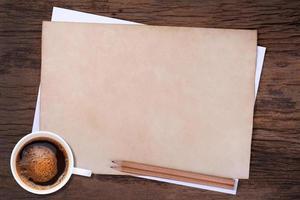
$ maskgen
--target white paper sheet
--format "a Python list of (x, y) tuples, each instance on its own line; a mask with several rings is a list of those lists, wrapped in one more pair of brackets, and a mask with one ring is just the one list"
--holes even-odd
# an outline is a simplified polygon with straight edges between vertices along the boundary
[(255, 82), (255, 97), (257, 96), (260, 80), (261, 75), (262, 71), (263, 65), (266, 49), (266, 47), (264, 47), (258, 46), (257, 49), (257, 58), (256, 65)]
[[(55, 7), (53, 9), (51, 21), (70, 22), (96, 23), (122, 24), (140, 24), (138, 23), (132, 22), (108, 17), (100, 16), (92, 14), (66, 9)], [(159, 178), (155, 177), (141, 176), (137, 176), (139, 177), (147, 179), (176, 184), (191, 187), (214, 191), (230, 194), (236, 194), (237, 190), (238, 183), (238, 179), (235, 179), (235, 185), (232, 190), (209, 186), (184, 182), (177, 181), (166, 179)], [(258, 88), (263, 65), (263, 61), (264, 59), (266, 48), (258, 46), (257, 49), (257, 61), (256, 65), (255, 86), (255, 95), (257, 95)], [(33, 125), (32, 132), (39, 130), (40, 108), (40, 92), (39, 90), (36, 106)]]

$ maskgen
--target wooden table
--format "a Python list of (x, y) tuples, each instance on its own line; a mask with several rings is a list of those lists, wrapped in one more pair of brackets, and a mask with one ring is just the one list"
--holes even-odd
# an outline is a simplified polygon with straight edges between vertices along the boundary
[(9, 166), (10, 153), (17, 141), (31, 130), (40, 76), (41, 36), (42, 20), (50, 20), (53, 5), (67, 8), (154, 25), (188, 26), (205, 27), (258, 29), (258, 44), (267, 47), (267, 50), (261, 82), (255, 108), (250, 180), (240, 180), (238, 193), (236, 197), (229, 195), (130, 177), (96, 175), (91, 178), (75, 177), (60, 191), (42, 198), (47, 199), (131, 199), (176, 199), (181, 200), (204, 199), (300, 199), (300, 1), (288, 1), (272, 0), (255, 2), (251, 1), (194, 1), (190, 0), (180, 1), (163, 1), (121, 0), (113, 1), (109, 0), (97, 1), (34, 1), (0, 0), (0, 199), (35, 199), (43, 197), (30, 194), (19, 187), (12, 177)]

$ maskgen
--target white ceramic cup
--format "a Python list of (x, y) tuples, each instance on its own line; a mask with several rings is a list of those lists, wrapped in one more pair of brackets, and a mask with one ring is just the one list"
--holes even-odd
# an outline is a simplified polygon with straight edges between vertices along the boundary
[[(29, 134), (23, 137), (15, 146), (12, 152), (10, 161), (10, 165), (12, 173), (16, 181), (21, 187), (30, 192), (36, 194), (49, 194), (55, 192), (63, 187), (69, 180), (72, 174), (74, 174), (89, 177), (91, 176), (92, 172), (89, 170), (74, 167), (74, 159), (73, 154), (70, 147), (63, 138), (56, 134), (52, 132), (44, 131), (38, 131)], [(60, 182), (60, 183), (48, 189), (36, 189), (32, 187), (31, 187), (22, 181), (16, 169), (16, 163), (17, 157), (24, 146), (29, 143), (33, 141), (38, 140), (38, 138), (48, 138), (55, 141), (61, 145), (64, 149), (67, 154), (68, 162), (67, 170), (66, 171), (63, 178)]]

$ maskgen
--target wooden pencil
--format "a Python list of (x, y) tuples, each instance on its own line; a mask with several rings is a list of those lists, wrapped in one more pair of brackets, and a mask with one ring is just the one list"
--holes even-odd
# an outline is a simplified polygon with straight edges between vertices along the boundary
[(234, 179), (212, 176), (197, 173), (184, 171), (156, 166), (145, 164), (128, 161), (124, 161), (114, 160), (116, 161), (111, 161), (117, 166), (112, 166), (112, 168), (122, 172), (128, 173), (145, 176), (150, 176), (169, 179), (174, 180), (193, 183), (212, 186), (220, 187), (228, 189), (232, 189), (234, 186), (235, 181)]
[(161, 178), (178, 181), (186, 182), (204, 185), (218, 187), (228, 189), (233, 189), (233, 186), (212, 182), (196, 179), (189, 178), (185, 177), (178, 176), (166, 174), (155, 172), (137, 169), (133, 168), (129, 168), (121, 166), (112, 166), (112, 168), (121, 172), (128, 173), (132, 175), (145, 176), (149, 176), (154, 177)]

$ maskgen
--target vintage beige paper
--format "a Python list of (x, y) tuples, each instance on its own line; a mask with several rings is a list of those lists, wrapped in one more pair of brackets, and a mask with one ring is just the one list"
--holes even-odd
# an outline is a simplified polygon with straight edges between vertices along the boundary
[(254, 97), (254, 84), (256, 53), (256, 31), (215, 29), (127, 25), (109, 25), (74, 23), (44, 22), (43, 27), (41, 88), (41, 130), (54, 131), (64, 137), (73, 149), (78, 166), (92, 169), (94, 173), (109, 174), (119, 174), (110, 168), (111, 160), (118, 159), (134, 161), (213, 175), (237, 178), (248, 178), (249, 169)]

